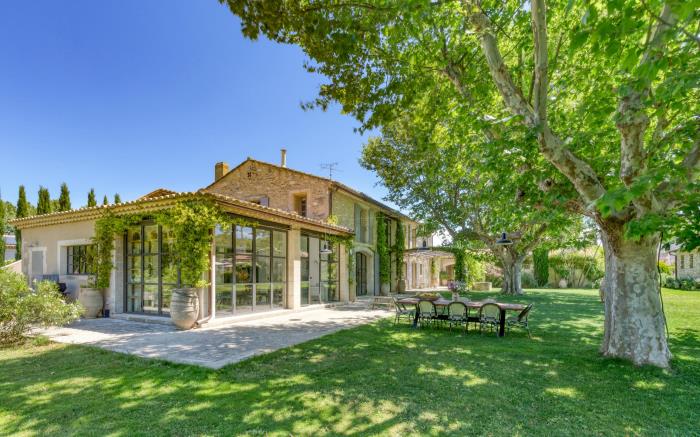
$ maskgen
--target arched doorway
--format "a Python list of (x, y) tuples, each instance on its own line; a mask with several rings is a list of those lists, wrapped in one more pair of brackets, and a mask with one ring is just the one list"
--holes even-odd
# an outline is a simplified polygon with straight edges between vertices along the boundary
[(356, 270), (355, 274), (356, 274), (355, 280), (356, 284), (356, 296), (363, 296), (367, 295), (367, 257), (364, 253), (358, 252), (356, 254), (356, 258), (355, 262)]

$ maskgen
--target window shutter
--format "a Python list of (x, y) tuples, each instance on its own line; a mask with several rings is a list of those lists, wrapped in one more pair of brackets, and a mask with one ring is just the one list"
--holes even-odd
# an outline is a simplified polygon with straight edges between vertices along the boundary
[(356, 241), (361, 241), (361, 211), (358, 205), (356, 203), (354, 206), (354, 225), (355, 237)]
[(266, 196), (260, 198), (260, 205), (265, 206), (269, 206), (269, 198)]

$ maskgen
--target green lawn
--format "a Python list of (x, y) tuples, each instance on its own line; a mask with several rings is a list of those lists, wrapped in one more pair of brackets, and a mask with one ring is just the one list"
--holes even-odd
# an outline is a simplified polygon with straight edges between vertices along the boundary
[[(675, 355), (672, 371), (635, 367), (625, 362), (600, 358), (597, 351), (601, 335), (602, 309), (595, 290), (534, 290), (514, 301), (535, 302), (533, 340), (521, 333), (501, 339), (476, 333), (465, 335), (445, 331), (413, 330), (406, 325), (396, 327), (388, 320), (342, 332), (215, 371), (136, 358), (92, 348), (52, 344), (0, 350), (0, 435), (335, 435), (339, 434), (518, 435), (700, 435), (700, 292), (663, 291), (671, 330), (671, 348)], [(485, 298), (489, 293), (478, 293), (475, 298)]]

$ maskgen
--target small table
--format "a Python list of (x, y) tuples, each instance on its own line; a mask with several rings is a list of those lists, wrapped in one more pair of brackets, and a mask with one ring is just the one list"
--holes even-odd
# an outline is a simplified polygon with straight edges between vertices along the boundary
[[(500, 309), (500, 319), (498, 336), (502, 338), (505, 334), (505, 329), (506, 311), (521, 311), (525, 309), (527, 305), (512, 303), (489, 302), (483, 301), (467, 301), (459, 299), (458, 302), (462, 302), (469, 308), (478, 309), (486, 303), (495, 303)], [(415, 297), (406, 297), (408, 298), (399, 299), (398, 302), (407, 305), (417, 305), (420, 299)], [(442, 297), (432, 302), (436, 305), (434, 306), (446, 307), (451, 303), (456, 302)], [(413, 323), (413, 327), (416, 327), (418, 322), (419, 312), (417, 308), (416, 310)]]

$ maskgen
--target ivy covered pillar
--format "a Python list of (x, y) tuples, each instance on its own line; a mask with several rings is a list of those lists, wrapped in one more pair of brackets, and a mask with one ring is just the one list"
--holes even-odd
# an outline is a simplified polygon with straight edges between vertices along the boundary
[(339, 293), (340, 301), (347, 304), (350, 300), (350, 276), (355, 273), (350, 271), (348, 257), (351, 256), (343, 243), (340, 243), (338, 249), (339, 265)]

